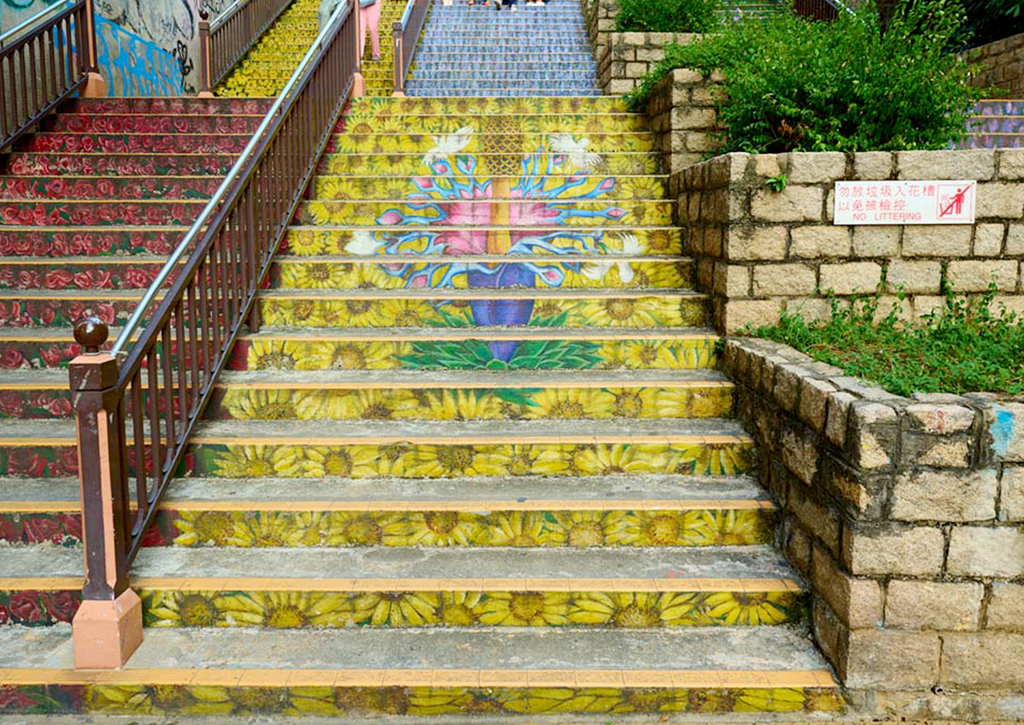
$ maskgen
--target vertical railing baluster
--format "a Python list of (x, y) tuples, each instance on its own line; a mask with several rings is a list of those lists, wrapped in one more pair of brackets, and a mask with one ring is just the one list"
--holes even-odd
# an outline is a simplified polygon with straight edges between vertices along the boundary
[[(188, 375), (187, 377), (188, 361), (184, 358), (188, 356), (189, 349), (184, 334), (183, 303), (180, 299), (173, 312), (174, 328), (173, 334), (175, 341), (177, 356), (177, 381), (180, 430), (183, 434), (188, 426), (189, 408), (187, 396)], [(185, 445), (184, 440), (177, 445)]]
[(202, 362), (200, 356), (200, 343), (197, 331), (197, 324), (196, 319), (198, 312), (196, 304), (196, 282), (189, 284), (187, 291), (188, 329), (190, 353), (190, 363), (192, 395), (189, 404), (189, 417), (197, 416), (199, 412), (200, 398), (203, 385), (203, 381), (200, 375), (200, 369)]
[(131, 417), (133, 428), (133, 443), (135, 466), (137, 512), (135, 525), (132, 530), (133, 535), (141, 533), (147, 517), (150, 501), (147, 486), (147, 475), (145, 469), (145, 457), (146, 445), (144, 424), (145, 418), (145, 413), (142, 394), (142, 375), (141, 370), (135, 374), (130, 384), (131, 400)]
[(150, 470), (155, 483), (154, 490), (159, 488), (162, 467), (163, 453), (160, 407), (161, 393), (159, 379), (159, 370), (155, 345), (149, 352), (146, 359), (146, 365), (148, 388), (148, 393), (150, 454)]
[[(163, 390), (164, 418), (166, 425), (165, 449), (166, 453), (166, 461), (172, 460), (177, 451), (177, 445), (174, 409), (174, 379), (172, 363), (172, 357), (176, 352), (173, 347), (169, 324), (161, 327), (160, 338), (161, 386)], [(158, 486), (163, 486), (164, 471), (158, 471), (154, 471), (154, 477)]]

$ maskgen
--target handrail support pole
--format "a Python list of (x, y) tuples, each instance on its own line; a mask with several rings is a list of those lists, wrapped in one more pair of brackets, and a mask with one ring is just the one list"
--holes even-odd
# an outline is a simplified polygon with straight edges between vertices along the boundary
[(86, 351), (70, 362), (70, 386), (76, 421), (85, 569), (83, 601), (72, 622), (75, 668), (114, 669), (121, 667), (142, 642), (142, 606), (140, 598), (129, 586), (126, 553), (130, 522), (125, 464), (127, 460), (122, 403), (118, 382), (118, 366), (115, 356), (99, 352), (108, 335), (107, 325), (95, 319), (80, 322), (74, 332)]
[(87, 49), (87, 80), (81, 91), (81, 96), (86, 98), (97, 97), (104, 97), (108, 95), (108, 83), (99, 72), (97, 46), (97, 34), (95, 18), (95, 8), (93, 0), (87, 0), (85, 5), (86, 13), (86, 25), (85, 29)]
[(393, 42), (394, 46), (393, 61), (393, 78), (394, 90), (392, 95), (395, 97), (405, 97), (405, 76), (403, 70), (405, 66), (403, 34), (403, 29), (401, 21), (394, 21), (393, 26)]
[(197, 98), (213, 98), (212, 87), (211, 45), (209, 14), (204, 7), (199, 13), (200, 17), (198, 28), (199, 32), (200, 67), (200, 86)]

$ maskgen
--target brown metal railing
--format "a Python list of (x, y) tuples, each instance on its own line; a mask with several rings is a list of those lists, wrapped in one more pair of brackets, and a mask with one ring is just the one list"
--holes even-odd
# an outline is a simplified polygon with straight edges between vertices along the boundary
[(425, 20), (430, 6), (430, 0), (408, 0), (401, 20), (393, 23), (394, 63), (394, 96), (405, 96), (405, 83)]
[[(259, 327), (255, 297), (270, 268), (271, 260), (305, 191), (342, 108), (353, 88), (357, 67), (357, 16), (350, 2), (338, 8), (282, 92), (232, 170), (165, 265), (109, 352), (101, 352), (109, 331), (98, 319), (85, 320), (75, 327), (75, 337), (86, 350), (70, 364), (71, 393), (76, 412), (82, 493), (85, 570), (84, 600), (114, 604), (129, 588), (128, 571), (164, 492), (186, 459), (188, 444), (244, 322)], [(76, 662), (89, 661), (93, 667), (119, 664), (80, 659), (76, 633)]]
[(831, 0), (794, 0), (793, 7), (794, 13), (809, 20), (822, 21), (835, 21), (843, 11), (848, 11), (848, 9)]
[(91, 0), (70, 0), (45, 10), (0, 36), (0, 150), (33, 126), (62, 101), (85, 85), (91, 72), (96, 70), (95, 40)]
[(215, 19), (211, 22), (205, 9), (200, 11), (199, 33), (200, 45), (200, 93), (205, 95), (210, 93), (249, 50), (257, 39), (264, 34), (292, 0), (237, 0)]

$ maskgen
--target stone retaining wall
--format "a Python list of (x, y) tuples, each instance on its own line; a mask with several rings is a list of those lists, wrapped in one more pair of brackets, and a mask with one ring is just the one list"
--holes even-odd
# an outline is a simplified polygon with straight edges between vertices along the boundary
[(666, 76), (653, 88), (649, 98), (646, 111), (654, 139), (654, 148), (661, 153), (666, 168), (669, 173), (679, 172), (688, 166), (699, 162), (721, 144), (715, 135), (720, 131), (717, 121), (716, 100), (721, 92), (721, 85), (724, 78), (717, 72), (706, 76), (688, 69), (676, 69)]
[[(699, 285), (711, 295), (715, 326), (730, 333), (751, 325), (775, 323), (783, 310), (798, 309), (811, 319), (829, 313), (828, 290), (842, 299), (883, 289), (880, 311), (887, 313), (900, 290), (907, 296), (903, 303), (906, 316), (918, 316), (942, 305), (941, 289), (946, 282), (959, 292), (979, 295), (993, 282), (1000, 292), (1000, 301), (1013, 310), (1024, 311), (1024, 289), (1021, 278), (1024, 255), (1024, 149), (997, 150), (872, 152), (858, 153), (727, 154), (678, 171), (671, 186), (678, 191), (678, 222), (687, 230), (687, 252), (697, 259)], [(846, 179), (872, 180), (977, 179), (976, 225), (833, 226), (833, 182)], [(776, 192), (767, 186), (769, 178), (787, 175), (786, 189)]]
[(973, 49), (966, 55), (971, 61), (981, 64), (984, 70), (971, 80), (976, 87), (985, 89), (995, 87), (1015, 97), (1024, 96), (1024, 34), (1020, 34)]
[(922, 395), (909, 399), (896, 396), (779, 344), (747, 338), (728, 340), (722, 358), (724, 370), (737, 384), (737, 413), (760, 446), (760, 476), (781, 507), (780, 546), (811, 589), (813, 630), (818, 643), (836, 669), (855, 709), (882, 717), (1017, 720), (1024, 718), (1024, 527), (1024, 398), (1012, 400), (989, 395)]
[(688, 44), (699, 36), (688, 33), (676, 33), (610, 32), (603, 33), (595, 47), (595, 55), (598, 65), (598, 75), (600, 84), (606, 94), (618, 95), (628, 93), (638, 86), (641, 80), (665, 55), (665, 45), (672, 43), (683, 45)]

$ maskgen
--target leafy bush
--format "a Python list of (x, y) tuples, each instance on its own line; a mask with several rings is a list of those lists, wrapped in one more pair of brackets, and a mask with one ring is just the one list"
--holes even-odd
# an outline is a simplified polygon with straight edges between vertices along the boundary
[(993, 287), (985, 295), (969, 300), (947, 291), (944, 307), (924, 317), (918, 325), (902, 324), (899, 320), (901, 309), (898, 303), (879, 322), (879, 296), (859, 298), (849, 308), (841, 307), (833, 298), (831, 320), (811, 325), (798, 313), (784, 313), (778, 325), (758, 328), (746, 333), (788, 344), (820, 361), (836, 365), (848, 373), (874, 381), (894, 394), (909, 395), (915, 392), (1000, 392), (1014, 394), (1024, 393), (1024, 320), (1001, 308), (993, 313), (995, 292)]
[(674, 68), (687, 67), (707, 73), (717, 69), (724, 73), (724, 95), (718, 107), (725, 152), (848, 151), (943, 148), (963, 135), (968, 114), (981, 93), (968, 84), (968, 63), (947, 50), (964, 19), (957, 0), (916, 0), (901, 6), (884, 33), (871, 1), (855, 14), (843, 13), (834, 23), (812, 22), (784, 13), (763, 22), (729, 23), (719, 32), (691, 45), (668, 47), (665, 58), (627, 99), (634, 110), (644, 107), (652, 87)]
[(621, 0), (619, 12), (616, 19), (616, 29), (621, 32), (676, 32), (703, 33), (711, 30), (719, 23), (722, 6), (721, 0)]

